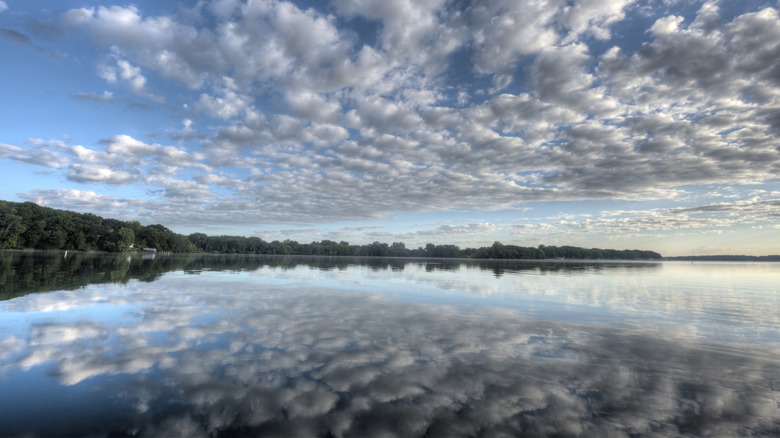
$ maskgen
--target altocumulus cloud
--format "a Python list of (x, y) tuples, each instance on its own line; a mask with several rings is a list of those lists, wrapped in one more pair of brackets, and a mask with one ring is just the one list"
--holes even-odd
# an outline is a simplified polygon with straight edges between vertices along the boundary
[[(166, 86), (184, 98), (181, 133), (168, 132), (173, 145), (151, 143), (121, 132), (93, 146), (1, 145), (0, 157), (47, 166), (75, 183), (142, 186), (150, 195), (143, 201), (153, 206), (154, 219), (175, 225), (221, 223), (227, 213), (235, 223), (312, 223), (386, 218), (394, 213), (462, 209), (512, 209), (531, 201), (650, 200), (677, 197), (698, 185), (761, 183), (780, 175), (780, 153), (776, 140), (780, 127), (780, 83), (777, 79), (780, 27), (777, 8), (771, 4), (723, 9), (715, 0), (697, 3), (698, 10), (686, 12), (664, 2), (645, 4), (629, 0), (608, 2), (524, 1), (491, 0), (479, 2), (426, 1), (334, 2), (313, 9), (273, 0), (264, 2), (208, 1), (165, 15), (136, 6), (101, 6), (66, 10), (45, 25), (92, 39), (98, 50), (93, 74), (105, 80), (104, 86), (124, 88), (158, 106), (169, 100)], [(112, 103), (113, 93), (71, 93), (76, 99)], [(628, 19), (646, 26), (628, 32)], [(70, 207), (54, 197), (49, 205)]]

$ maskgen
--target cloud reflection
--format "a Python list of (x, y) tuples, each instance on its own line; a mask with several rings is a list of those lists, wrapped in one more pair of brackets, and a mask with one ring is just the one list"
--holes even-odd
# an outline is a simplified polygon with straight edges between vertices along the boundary
[[(259, 286), (248, 281), (204, 281), (194, 276), (166, 277), (152, 283), (132, 282), (122, 290), (123, 304), (137, 309), (116, 320), (94, 318), (74, 323), (32, 322), (25, 334), (27, 347), (11, 355), (0, 355), (1, 371), (47, 369), (50, 384), (89, 389), (93, 393), (117, 393), (134, 408), (115, 423), (100, 422), (87, 411), (68, 412), (82, 422), (95, 424), (101, 433), (149, 436), (479, 436), (627, 436), (636, 435), (711, 436), (770, 435), (780, 432), (780, 389), (776, 381), (780, 368), (776, 351), (755, 347), (707, 347), (669, 333), (626, 331), (525, 320), (512, 310), (386, 301), (381, 295), (295, 286)], [(79, 299), (86, 304), (107, 291), (96, 287), (82, 289)], [(46, 299), (58, 300), (57, 294), (36, 295), (28, 304), (47, 308)], [(68, 434), (68, 430), (32, 429), (41, 435)], [(31, 431), (7, 419), (9, 431)], [(11, 338), (0, 345), (16, 346), (19, 339)], [(25, 297), (13, 301), (18, 309), (25, 305)], [(0, 395), (3, 404), (12, 396)]]

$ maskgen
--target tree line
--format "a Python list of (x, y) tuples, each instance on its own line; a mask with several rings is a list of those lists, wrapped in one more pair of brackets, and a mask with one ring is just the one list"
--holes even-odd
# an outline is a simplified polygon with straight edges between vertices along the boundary
[(197, 250), (186, 237), (175, 233), (161, 225), (142, 226), (138, 221), (123, 221), (102, 217), (89, 213), (80, 213), (43, 207), (31, 202), (17, 203), (0, 201), (0, 249), (26, 249), (122, 252), (137, 248), (147, 247), (170, 252), (193, 252)]
[(462, 249), (452, 244), (438, 245), (430, 243), (423, 247), (407, 248), (403, 242), (384, 243), (378, 242), (358, 246), (344, 241), (337, 242), (329, 240), (307, 243), (300, 243), (290, 240), (268, 242), (258, 237), (232, 236), (209, 236), (203, 233), (194, 233), (187, 236), (178, 234), (159, 224), (143, 226), (137, 221), (123, 221), (102, 217), (89, 213), (80, 213), (43, 207), (31, 202), (19, 203), (0, 201), (0, 249), (25, 249), (121, 252), (152, 248), (161, 252), (188, 253), (298, 255), (394, 257), (472, 258), (489, 259), (548, 259), (553, 258), (576, 259), (660, 259), (661, 255), (652, 251), (631, 250), (591, 249), (569, 246), (554, 246), (524, 247), (496, 242), (487, 247)]

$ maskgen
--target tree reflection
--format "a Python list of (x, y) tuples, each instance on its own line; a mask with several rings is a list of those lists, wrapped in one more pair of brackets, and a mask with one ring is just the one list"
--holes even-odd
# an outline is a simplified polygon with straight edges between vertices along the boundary
[(61, 290), (74, 290), (90, 284), (111, 283), (125, 284), (131, 280), (151, 282), (168, 272), (180, 271), (190, 275), (208, 271), (245, 272), (266, 268), (289, 270), (305, 267), (323, 271), (342, 271), (352, 266), (365, 267), (375, 272), (384, 271), (401, 272), (409, 265), (423, 266), (426, 272), (452, 272), (476, 267), (481, 270), (492, 271), (496, 277), (523, 272), (574, 272), (586, 270), (623, 269), (651, 270), (662, 266), (657, 262), (570, 262), (550, 261), (474, 260), (383, 258), (310, 256), (219, 255), (199, 254), (165, 255), (150, 257), (123, 254), (27, 252), (0, 252), (0, 301), (22, 296), (28, 293)]

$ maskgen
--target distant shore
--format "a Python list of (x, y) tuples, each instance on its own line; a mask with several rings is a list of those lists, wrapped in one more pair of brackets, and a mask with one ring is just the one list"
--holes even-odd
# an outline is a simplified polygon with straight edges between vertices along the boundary
[[(247, 255), (270, 256), (307, 257), (350, 258), (388, 258), (453, 261), (460, 260), (521, 261), (532, 261), (543, 262), (547, 261), (562, 262), (623, 262), (696, 261), (727, 262), (780, 262), (780, 255), (757, 256), (737, 255), (706, 255), (665, 257), (658, 259), (631, 259), (597, 258), (566, 258), (556, 257), (532, 259), (506, 259), (463, 257), (443, 257), (372, 255), (338, 255), (316, 254), (273, 254), (239, 253), (189, 252), (175, 252), (159, 251), (154, 255), (215, 255), (238, 256)], [(113, 252), (94, 250), (37, 249), (25, 248), (27, 249), (0, 249), (0, 253), (6, 252), (21, 253), (57, 253), (121, 255), (146, 255), (143, 251), (135, 250), (120, 252)]]
[(780, 255), (757, 256), (737, 255), (701, 255), (697, 256), (688, 256), (668, 257), (664, 257), (663, 260), (676, 261), (734, 261), (757, 262), (755, 261), (764, 262), (780, 262)]

